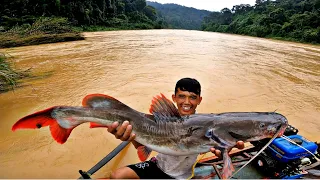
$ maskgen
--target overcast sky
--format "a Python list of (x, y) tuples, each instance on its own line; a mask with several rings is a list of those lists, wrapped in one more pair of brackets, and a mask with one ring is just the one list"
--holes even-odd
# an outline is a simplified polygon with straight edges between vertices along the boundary
[(224, 8), (226, 7), (230, 9), (235, 5), (244, 4), (248, 4), (253, 5), (255, 4), (255, 0), (148, 0), (151, 1), (155, 1), (162, 4), (169, 3), (173, 3), (178, 4), (189, 7), (193, 7), (197, 9), (202, 9), (212, 11), (219, 11)]

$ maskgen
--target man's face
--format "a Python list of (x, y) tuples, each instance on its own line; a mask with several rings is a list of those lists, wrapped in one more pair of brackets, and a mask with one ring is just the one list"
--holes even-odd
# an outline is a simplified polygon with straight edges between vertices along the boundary
[(202, 97), (192, 92), (186, 91), (181, 91), (178, 87), (178, 89), (177, 93), (172, 95), (172, 99), (176, 104), (179, 112), (181, 116), (188, 115), (194, 114), (196, 109), (197, 105), (199, 105), (202, 99)]

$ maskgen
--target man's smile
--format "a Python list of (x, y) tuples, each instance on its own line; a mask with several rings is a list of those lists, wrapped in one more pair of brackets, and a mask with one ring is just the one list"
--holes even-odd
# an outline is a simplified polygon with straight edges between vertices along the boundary
[(189, 106), (182, 106), (182, 108), (184, 111), (188, 111), (192, 108)]

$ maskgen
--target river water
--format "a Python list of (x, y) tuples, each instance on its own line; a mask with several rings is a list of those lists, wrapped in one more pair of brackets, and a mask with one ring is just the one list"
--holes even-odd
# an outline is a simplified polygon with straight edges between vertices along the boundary
[[(290, 124), (298, 128), (300, 134), (313, 141), (320, 141), (320, 47), (318, 46), (249, 37), (208, 32), (181, 30), (142, 30), (140, 31), (116, 31), (85, 33), (86, 40), (80, 41), (1, 49), (0, 51), (13, 56), (16, 68), (23, 69), (31, 68), (33, 74), (46, 75), (24, 81), (22, 87), (6, 93), (0, 94), (0, 112), (1, 116), (0, 127), (0, 178), (77, 178), (79, 169), (88, 170), (121, 142), (109, 134), (106, 129), (88, 129), (89, 125), (85, 124), (75, 128), (67, 142), (62, 145), (55, 142), (51, 137), (49, 129), (11, 131), (12, 125), (20, 118), (32, 113), (52, 106), (61, 105), (80, 106), (84, 96), (93, 93), (101, 93), (113, 96), (136, 110), (147, 113), (153, 96), (163, 93), (166, 97), (171, 97), (176, 81), (184, 77), (192, 77), (198, 79), (202, 86), (203, 100), (196, 112), (203, 113), (237, 111), (276, 111), (286, 116)], [(130, 145), (102, 169), (96, 173), (95, 178), (105, 177), (109, 175), (112, 170), (130, 163), (138, 162), (135, 149)]]

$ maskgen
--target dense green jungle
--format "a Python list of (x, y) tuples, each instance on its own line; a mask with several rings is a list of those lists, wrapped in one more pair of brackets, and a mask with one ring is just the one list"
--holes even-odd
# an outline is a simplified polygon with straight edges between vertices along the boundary
[[(219, 32), (246, 35), (258, 37), (271, 38), (306, 43), (320, 44), (320, 0), (256, 0), (254, 5), (244, 4), (234, 5), (232, 9), (224, 8), (218, 12), (212, 12), (183, 6), (175, 4), (163, 4), (142, 0), (2, 0), (0, 3), (0, 48), (4, 48), (66, 41), (83, 40), (84, 38), (81, 32), (96, 31), (119, 30), (162, 29), (184, 29)], [(20, 78), (28, 76), (25, 72), (21, 73), (14, 70), (10, 64), (8, 57), (2, 53), (0, 56), (0, 93), (8, 90), (15, 86)]]
[(317, 44), (320, 43), (320, 0), (277, 0), (273, 1), (267, 0), (256, 0), (256, 4), (253, 6), (246, 4), (235, 5), (231, 10), (227, 8), (222, 9), (220, 12), (213, 12), (208, 16), (204, 18), (201, 30), (208, 31), (231, 33), (240, 34), (259, 37), (276, 38), (278, 39)]

